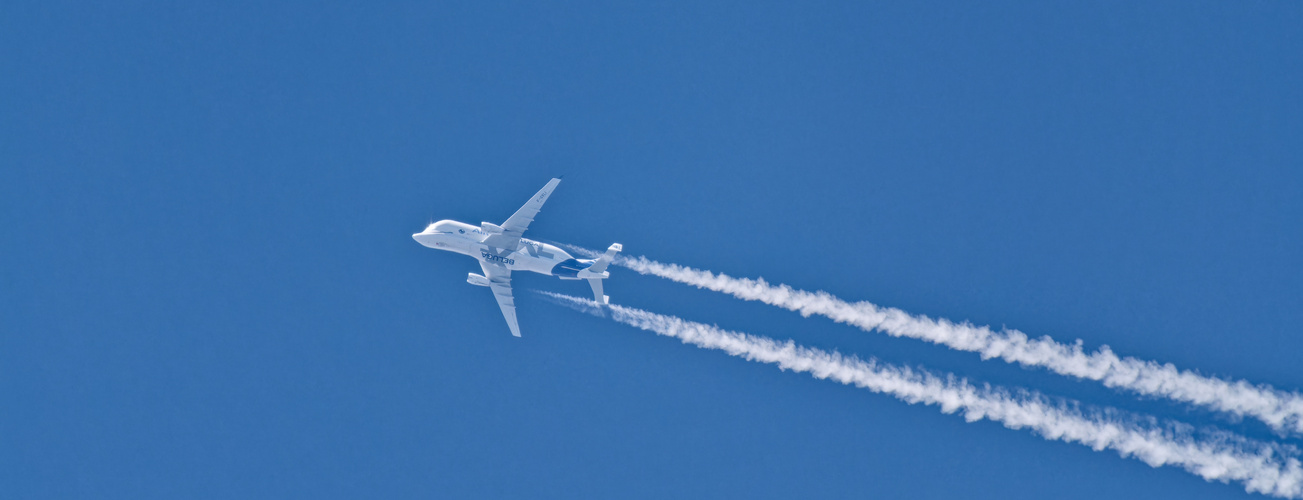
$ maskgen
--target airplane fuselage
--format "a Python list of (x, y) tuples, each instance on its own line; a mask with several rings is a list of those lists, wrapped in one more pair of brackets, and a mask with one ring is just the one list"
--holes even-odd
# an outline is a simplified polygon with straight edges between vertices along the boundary
[(603, 281), (611, 276), (606, 270), (623, 247), (618, 243), (611, 244), (605, 253), (593, 260), (579, 260), (556, 246), (523, 238), (523, 234), (560, 182), (561, 178), (553, 178), (528, 201), (501, 224), (483, 222), (478, 226), (450, 220), (444, 220), (430, 224), (422, 232), (411, 235), (417, 242), (426, 247), (454, 252), (473, 257), (479, 262), (483, 274), (467, 273), (467, 283), (490, 289), (513, 336), (520, 337), (520, 332), (511, 284), (513, 271), (527, 271), (567, 279), (587, 281), (598, 304), (609, 304), (609, 296), (604, 294)]
[(518, 248), (514, 250), (496, 248), (483, 243), (490, 235), (477, 226), (450, 220), (444, 220), (429, 225), (424, 231), (413, 235), (415, 240), (426, 247), (460, 253), (490, 264), (501, 265), (512, 271), (528, 271), (568, 279), (577, 279), (604, 276), (581, 274), (591, 265), (591, 261), (576, 259), (565, 251), (553, 245), (522, 238)]

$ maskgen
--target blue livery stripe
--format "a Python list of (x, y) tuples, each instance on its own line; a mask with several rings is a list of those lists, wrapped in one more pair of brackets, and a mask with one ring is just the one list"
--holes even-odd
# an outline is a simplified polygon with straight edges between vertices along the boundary
[(555, 276), (577, 278), (578, 272), (593, 265), (591, 261), (583, 262), (572, 258), (559, 263), (551, 269), (551, 274)]

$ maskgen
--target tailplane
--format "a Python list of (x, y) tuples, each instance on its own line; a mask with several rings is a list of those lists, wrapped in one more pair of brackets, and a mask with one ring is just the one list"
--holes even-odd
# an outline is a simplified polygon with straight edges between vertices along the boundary
[(587, 279), (593, 291), (595, 298), (599, 305), (609, 305), (609, 296), (606, 296), (603, 291), (603, 286), (602, 279)]
[(622, 249), (622, 245), (618, 243), (613, 243), (604, 254), (594, 261), (586, 270), (590, 274), (599, 274), (603, 277), (591, 278), (587, 279), (592, 289), (596, 301), (601, 305), (609, 305), (609, 297), (604, 294), (602, 280), (609, 276), (606, 272), (608, 266)]
[(597, 259), (589, 268), (590, 271), (594, 273), (603, 273), (616, 255), (618, 253), (622, 250), (622, 245), (618, 243), (613, 243), (602, 256)]

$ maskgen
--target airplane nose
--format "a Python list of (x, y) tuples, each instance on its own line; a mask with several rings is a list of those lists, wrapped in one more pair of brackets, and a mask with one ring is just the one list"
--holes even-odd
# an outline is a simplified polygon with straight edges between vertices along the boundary
[(413, 239), (419, 242), (420, 240), (420, 238), (419, 237), (423, 234), (421, 233), (416, 233), (412, 235)]

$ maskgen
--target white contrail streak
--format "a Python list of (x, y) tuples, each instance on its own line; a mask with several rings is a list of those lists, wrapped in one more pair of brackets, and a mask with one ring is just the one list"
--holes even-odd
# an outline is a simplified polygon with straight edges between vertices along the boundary
[[(1027, 428), (1048, 439), (1083, 444), (1095, 450), (1112, 449), (1124, 457), (1134, 457), (1154, 467), (1170, 464), (1210, 481), (1241, 482), (1247, 491), (1285, 498), (1303, 498), (1303, 468), (1298, 459), (1283, 453), (1279, 448), (1261, 443), (1255, 445), (1242, 438), (1195, 439), (1185, 434), (1171, 432), (1101, 415), (1088, 416), (1063, 404), (1055, 404), (1037, 394), (1014, 395), (1005, 390), (975, 386), (964, 380), (901, 367), (796, 345), (793, 341), (782, 342), (632, 308), (609, 305), (613, 320), (704, 348), (717, 349), (748, 360), (779, 365), (781, 369), (809, 373), (817, 379), (828, 379), (893, 396), (906, 402), (938, 406), (945, 413), (960, 412), (968, 422), (987, 419), (1013, 429)], [(563, 305), (591, 313), (599, 311), (596, 302), (551, 292), (538, 292)]]
[[(819, 315), (869, 331), (877, 330), (893, 336), (919, 339), (960, 350), (980, 353), (983, 359), (995, 358), (1029, 367), (1042, 367), (1059, 374), (1102, 382), (1105, 386), (1202, 406), (1240, 416), (1249, 416), (1261, 420), (1279, 433), (1303, 434), (1303, 394), (1278, 390), (1266, 384), (1255, 385), (1243, 380), (1231, 381), (1178, 369), (1172, 364), (1119, 356), (1106, 345), (1091, 353), (1084, 352), (1080, 340), (1073, 344), (1060, 343), (1047, 336), (1034, 339), (1017, 330), (994, 331), (987, 327), (910, 314), (899, 309), (882, 307), (865, 301), (850, 303), (822, 291), (812, 292), (795, 289), (783, 284), (773, 285), (761, 279), (740, 278), (679, 265), (662, 263), (642, 257), (626, 257), (615, 260), (615, 264), (646, 274), (788, 309), (806, 316)], [(588, 253), (593, 251), (567, 245), (577, 252)]]

